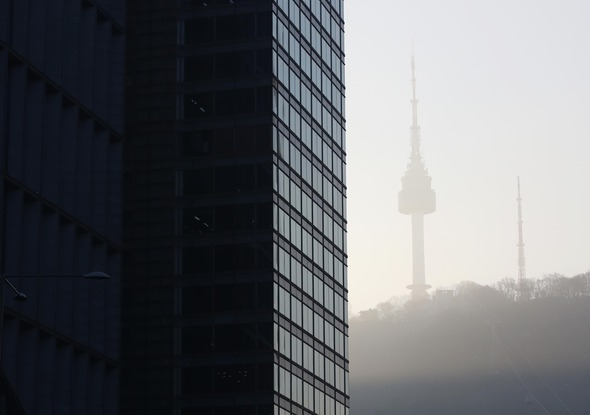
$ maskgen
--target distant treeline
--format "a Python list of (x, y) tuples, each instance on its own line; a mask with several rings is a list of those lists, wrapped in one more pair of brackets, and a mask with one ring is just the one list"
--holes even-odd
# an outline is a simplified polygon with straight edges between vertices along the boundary
[(496, 283), (495, 287), (506, 299), (515, 300), (528, 300), (542, 298), (556, 297), (565, 298), (590, 297), (590, 271), (585, 273), (569, 278), (557, 273), (546, 275), (539, 279), (523, 279), (520, 282), (512, 278), (505, 278)]
[[(590, 271), (570, 277), (557, 273), (547, 274), (537, 279), (531, 279), (527, 278), (520, 281), (513, 278), (504, 278), (492, 286), (486, 285), (481, 285), (471, 281), (464, 281), (457, 284), (454, 288), (434, 291), (431, 295), (431, 300), (435, 303), (449, 301), (450, 297), (457, 299), (477, 299), (487, 302), (496, 300), (521, 301), (545, 298), (559, 298), (568, 299), (590, 297)], [(380, 318), (400, 312), (404, 312), (411, 296), (393, 297), (390, 301), (378, 304), (375, 308), (361, 311), (358, 316), (353, 316), (352, 319), (361, 319)]]

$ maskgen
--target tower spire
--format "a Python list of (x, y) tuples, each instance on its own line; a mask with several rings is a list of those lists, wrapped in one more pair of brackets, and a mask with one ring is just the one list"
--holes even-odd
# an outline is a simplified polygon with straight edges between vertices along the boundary
[(408, 287), (412, 292), (412, 300), (420, 300), (427, 297), (427, 291), (430, 287), (425, 281), (424, 238), (424, 215), (435, 211), (436, 203), (435, 193), (431, 188), (431, 179), (424, 165), (420, 152), (420, 128), (418, 124), (416, 89), (415, 66), (414, 55), (412, 51), (411, 61), (412, 79), (412, 100), (411, 153), (408, 167), (402, 179), (402, 189), (398, 194), (398, 208), (401, 214), (411, 215), (412, 221), (412, 242), (413, 270), (412, 283)]
[(408, 169), (407, 174), (411, 173), (417, 175), (426, 175), (428, 174), (423, 162), (420, 150), (421, 144), (421, 136), (420, 127), (418, 123), (418, 101), (416, 91), (415, 61), (413, 52), (412, 51), (411, 60), (411, 68), (412, 76), (411, 80), (412, 88), (412, 96), (410, 101), (412, 106), (412, 123), (410, 129), (411, 133), (410, 142), (411, 147), (410, 162), (407, 167)]

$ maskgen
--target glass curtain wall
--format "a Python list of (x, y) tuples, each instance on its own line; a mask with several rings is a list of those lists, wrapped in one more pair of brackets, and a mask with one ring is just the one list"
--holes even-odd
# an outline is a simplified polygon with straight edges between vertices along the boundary
[(274, 180), (273, 185), (276, 201), (273, 207), (274, 230), (278, 235), (278, 243), (274, 245), (274, 262), (277, 275), (274, 291), (274, 306), (279, 315), (274, 330), (279, 359), (275, 364), (275, 391), (281, 396), (274, 413), (348, 414), (348, 345), (346, 260), (346, 206), (344, 108), (344, 68), (342, 2), (313, 0), (291, 1), (279, 0), (273, 12), (273, 73), (275, 77), (273, 92), (273, 112), (275, 116), (273, 127)]

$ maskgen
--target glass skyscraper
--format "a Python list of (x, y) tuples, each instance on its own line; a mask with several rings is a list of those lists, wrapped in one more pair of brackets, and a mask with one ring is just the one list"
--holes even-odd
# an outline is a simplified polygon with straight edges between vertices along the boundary
[(342, 0), (177, 0), (131, 0), (127, 2), (125, 178), (121, 413), (130, 414), (226, 415), (309, 414), (343, 415), (348, 413), (348, 357), (344, 87)]

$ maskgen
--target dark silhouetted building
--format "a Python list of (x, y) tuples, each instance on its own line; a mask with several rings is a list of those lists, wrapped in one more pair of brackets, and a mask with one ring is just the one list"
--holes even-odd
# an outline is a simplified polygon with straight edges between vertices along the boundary
[[(120, 335), (120, 279), (122, 216), (122, 147), (124, 80), (124, 2), (112, 0), (0, 0), (0, 275), (59, 274), (60, 278), (9, 278), (28, 298), (27, 303), (17, 303), (5, 284), (3, 327), (0, 331), (2, 345), (0, 414), (118, 414), (118, 367)], [(105, 272), (114, 277), (107, 282), (65, 278), (64, 274), (86, 273), (95, 270)]]
[(348, 386), (344, 105), (344, 70), (342, 0), (177, 0), (130, 0), (127, 4), (125, 178), (122, 350), (122, 414), (228, 415), (311, 414), (348, 415)]
[(51, 0), (0, 0), (0, 272), (4, 275), (44, 274), (61, 275), (103, 271), (114, 277), (106, 283), (61, 277), (14, 277), (9, 280), (29, 297), (27, 303), (17, 303), (5, 285), (1, 338), (0, 414), (242, 414), (348, 414), (348, 386), (344, 108), (344, 70), (342, 0), (174, 0)]

